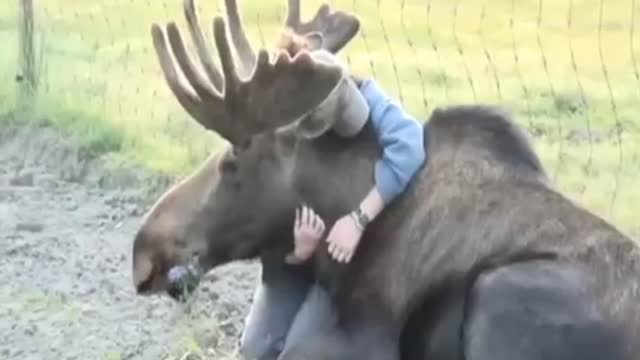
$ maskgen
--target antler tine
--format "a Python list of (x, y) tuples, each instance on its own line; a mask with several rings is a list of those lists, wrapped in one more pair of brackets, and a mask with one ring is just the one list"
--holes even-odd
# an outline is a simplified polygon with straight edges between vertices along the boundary
[[(300, 52), (292, 59), (287, 52), (281, 52), (272, 64), (268, 52), (263, 49), (259, 51), (250, 79), (239, 79), (233, 56), (229, 37), (236, 33), (236, 40), (246, 41), (240, 26), (228, 30), (222, 17), (216, 16), (213, 23), (214, 38), (222, 70), (221, 75), (213, 63), (199, 28), (192, 0), (185, 0), (186, 15), (202, 60), (207, 68), (208, 80), (193, 63), (185, 46), (177, 26), (173, 23), (167, 24), (168, 40), (159, 25), (153, 24), (152, 31), (154, 45), (166, 81), (179, 102), (190, 115), (206, 128), (215, 131), (236, 146), (255, 134), (290, 125), (318, 106), (338, 85), (343, 78), (343, 70), (341, 66), (315, 61), (308, 52)], [(246, 55), (241, 66), (247, 67)], [(234, 21), (240, 24), (238, 16)], [(227, 0), (230, 5), (234, 0)], [(236, 12), (231, 6), (231, 13)]]
[(250, 79), (240, 80), (236, 73), (224, 20), (217, 16), (214, 21), (214, 36), (225, 78), (225, 100), (228, 118), (234, 120), (227, 126), (237, 132), (236, 138), (247, 137), (284, 126), (289, 125), (319, 105), (337, 87), (343, 75), (341, 66), (314, 61), (309, 53), (302, 52), (291, 58), (288, 53), (282, 52), (275, 58), (275, 63), (271, 63), (269, 53), (264, 49), (259, 51), (255, 68)]
[(196, 67), (190, 57), (182, 39), (180, 32), (175, 23), (172, 22), (168, 24), (167, 29), (169, 40), (173, 53), (183, 73), (189, 82), (191, 86), (202, 100), (208, 100), (214, 98), (221, 98), (217, 89), (215, 89)]
[(256, 56), (248, 40), (241, 21), (236, 0), (225, 0), (225, 4), (229, 25), (230, 32), (232, 41), (240, 62), (242, 74), (243, 79), (247, 77), (252, 73), (256, 60)]
[(170, 53), (167, 47), (165, 36), (160, 26), (156, 24), (152, 24), (151, 32), (155, 51), (161, 67), (162, 72), (169, 87), (179, 102), (187, 112), (195, 118), (199, 117), (199, 108), (201, 104), (201, 100), (185, 82), (183, 78), (181, 78), (176, 70), (174, 62)]
[(185, 0), (183, 3), (184, 12), (191, 35), (193, 41), (196, 46), (201, 63), (208, 77), (215, 88), (221, 91), (224, 85), (224, 80), (220, 72), (214, 63), (213, 58), (205, 40), (199, 21), (194, 0)]
[[(167, 44), (167, 39), (161, 27), (156, 24), (152, 25), (152, 34), (154, 46), (165, 79), (174, 95), (185, 110), (197, 121), (207, 129), (217, 131), (222, 136), (230, 140), (235, 136), (228, 128), (224, 122), (226, 115), (223, 99), (220, 94), (196, 69), (189, 57), (177, 27), (174, 23), (170, 23), (167, 27), (171, 49), (178, 62), (177, 67)], [(187, 79), (187, 82), (180, 74), (179, 69)]]
[(285, 26), (289, 27), (298, 34), (304, 36), (310, 33), (321, 33), (323, 40), (321, 47), (333, 53), (337, 53), (356, 35), (359, 30), (360, 24), (358, 19), (354, 16), (341, 11), (331, 13), (329, 5), (326, 3), (320, 6), (312, 20), (306, 23), (301, 22), (300, 7), (300, 0), (288, 0), (288, 13)]
[(288, 13), (285, 24), (288, 27), (294, 29), (298, 27), (300, 23), (301, 12), (300, 9), (300, 0), (288, 0)]
[(214, 38), (221, 64), (223, 73), (225, 78), (225, 99), (229, 99), (233, 94), (234, 90), (241, 84), (236, 71), (236, 66), (232, 54), (231, 47), (229, 43), (224, 20), (221, 16), (216, 16), (214, 19), (213, 26)]

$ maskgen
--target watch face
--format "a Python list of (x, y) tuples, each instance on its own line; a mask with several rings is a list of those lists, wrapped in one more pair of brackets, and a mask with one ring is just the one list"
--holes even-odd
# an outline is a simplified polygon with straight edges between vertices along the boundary
[(357, 213), (358, 219), (361, 225), (364, 227), (368, 224), (369, 220), (368, 216), (361, 210), (363, 209), (358, 208)]

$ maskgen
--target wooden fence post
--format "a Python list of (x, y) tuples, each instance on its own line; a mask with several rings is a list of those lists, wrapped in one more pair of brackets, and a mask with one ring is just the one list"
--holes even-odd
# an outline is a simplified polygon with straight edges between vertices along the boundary
[(17, 0), (20, 2), (19, 33), (19, 65), (20, 69), (16, 79), (19, 89), (19, 101), (21, 106), (27, 106), (31, 107), (35, 103), (38, 87), (38, 77), (36, 69), (35, 37), (34, 18), (34, 7), (33, 0)]

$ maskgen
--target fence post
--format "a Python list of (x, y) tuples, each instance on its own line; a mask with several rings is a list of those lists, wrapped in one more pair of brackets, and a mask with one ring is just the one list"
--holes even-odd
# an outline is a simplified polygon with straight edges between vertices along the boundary
[(38, 80), (36, 68), (36, 60), (35, 48), (34, 7), (33, 0), (17, 0), (20, 2), (19, 9), (20, 13), (19, 20), (19, 40), (18, 44), (19, 60), (19, 65), (20, 69), (16, 79), (19, 89), (19, 105), (24, 110), (31, 110), (35, 104), (38, 87)]

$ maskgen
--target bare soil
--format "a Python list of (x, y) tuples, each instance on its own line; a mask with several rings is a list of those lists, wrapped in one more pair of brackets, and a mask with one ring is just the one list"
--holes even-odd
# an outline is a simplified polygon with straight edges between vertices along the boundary
[[(159, 191), (169, 182), (133, 171), (118, 174), (101, 166), (100, 161), (88, 159), (52, 129), (0, 129), (0, 288), (0, 359), (153, 359), (204, 358), (225, 358), (233, 355), (258, 272), (256, 263), (242, 263), (226, 266), (209, 274), (193, 299), (187, 304), (178, 304), (165, 297), (140, 297), (135, 295), (131, 280), (131, 247), (134, 234), (143, 214), (153, 199), (148, 197), (152, 183)], [(189, 350), (193, 355), (183, 356)]]

